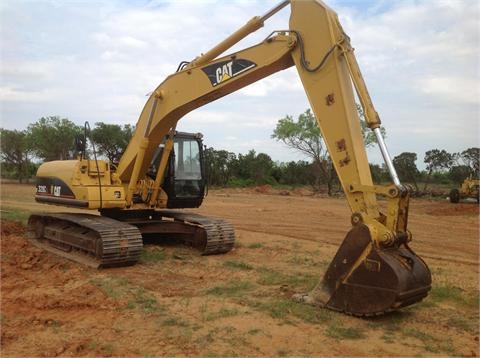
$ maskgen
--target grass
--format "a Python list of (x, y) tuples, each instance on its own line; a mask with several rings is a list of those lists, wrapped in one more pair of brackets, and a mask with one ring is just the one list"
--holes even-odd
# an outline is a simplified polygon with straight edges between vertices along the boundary
[(308, 266), (315, 266), (316, 264), (315, 260), (311, 257), (304, 255), (300, 255), (296, 254), (288, 260), (288, 262), (297, 266), (299, 265)]
[(352, 340), (361, 339), (365, 338), (365, 334), (363, 330), (359, 328), (349, 327), (345, 327), (337, 321), (331, 323), (327, 329), (326, 334), (330, 337), (339, 340), (348, 339)]
[(386, 331), (381, 337), (385, 343), (394, 343), (396, 341), (396, 337), (395, 332), (390, 331)]
[(254, 286), (252, 283), (245, 281), (233, 281), (225, 285), (220, 286), (216, 286), (207, 290), (206, 293), (212, 295), (219, 296), (236, 297), (240, 297), (252, 290), (253, 290)]
[(219, 311), (207, 313), (205, 315), (205, 320), (208, 321), (212, 321), (223, 318), (239, 315), (240, 313), (239, 309), (233, 308), (228, 308), (222, 307)]
[(129, 309), (136, 309), (148, 314), (163, 312), (163, 308), (159, 306), (154, 296), (146, 291), (143, 287), (137, 287), (132, 285), (126, 278), (118, 276), (111, 276), (109, 277), (98, 277), (91, 280), (91, 283), (100, 288), (107, 296), (116, 300), (124, 299), (128, 300), (127, 307)]
[(279, 285), (287, 285), (294, 290), (303, 291), (312, 289), (318, 282), (319, 278), (318, 275), (316, 275), (305, 273), (291, 274), (289, 275), (264, 267), (257, 270), (260, 274), (260, 276), (257, 282), (262, 285), (268, 286)]
[[(386, 343), (393, 343), (406, 338), (413, 338), (421, 342), (424, 350), (431, 353), (446, 353), (450, 355), (462, 355), (456, 351), (452, 339), (444, 336), (438, 337), (421, 329), (422, 325), (416, 324), (416, 313), (418, 310), (418, 306), (411, 307), (400, 311), (393, 312), (384, 316), (368, 319), (367, 329), (384, 330), (381, 339)], [(462, 329), (473, 334), (479, 334), (476, 330), (477, 326), (470, 321), (460, 317), (455, 318), (452, 316), (448, 323), (449, 328)], [(444, 317), (448, 310), (442, 309), (438, 317)], [(337, 334), (336, 330), (333, 330), (329, 333)]]
[(128, 303), (128, 307), (131, 309), (138, 309), (148, 314), (161, 312), (164, 310), (158, 303), (154, 296), (145, 291), (144, 287), (137, 287), (133, 292), (133, 296)]
[(454, 350), (451, 339), (447, 337), (438, 338), (430, 334), (415, 328), (408, 328), (403, 330), (402, 329), (402, 334), (406, 337), (410, 337), (415, 338), (419, 340), (424, 344), (424, 348), (428, 351), (434, 353), (438, 353), (442, 351), (453, 354)]
[(1, 209), (1, 219), (5, 219), (7, 220), (20, 222), (24, 225), (27, 225), (28, 219), (31, 214), (31, 212), (26, 210), (22, 210), (17, 208), (3, 207)]
[(476, 323), (475, 320), (479, 318), (477, 314), (476, 317), (472, 317), (472, 319), (467, 319), (462, 316), (453, 316), (449, 318), (447, 323), (449, 327), (452, 327), (458, 329), (458, 330), (467, 332), (474, 335), (478, 335), (479, 328), (478, 325), (478, 320)]
[(164, 250), (160, 248), (156, 247), (144, 247), (140, 257), (140, 261), (144, 263), (155, 263), (160, 262), (166, 260), (166, 255)]
[(108, 297), (115, 299), (119, 299), (127, 295), (128, 291), (127, 286), (129, 286), (129, 282), (126, 278), (118, 276), (110, 276), (108, 277), (97, 277), (91, 280), (90, 282), (101, 289)]
[(436, 302), (450, 301), (451, 302), (459, 305), (478, 309), (479, 301), (479, 296), (478, 292), (469, 292), (462, 290), (462, 289), (450, 284), (443, 284), (434, 284), (430, 293), (431, 299)]
[(252, 270), (253, 268), (254, 267), (249, 264), (241, 261), (226, 261), (223, 265), (224, 267), (241, 270)]
[(311, 323), (315, 324), (329, 322), (335, 317), (335, 313), (329, 310), (298, 302), (288, 298), (280, 298), (278, 299), (271, 299), (265, 302), (258, 303), (250, 302), (250, 304), (256, 309), (268, 313), (271, 318), (282, 320), (287, 323), (291, 323), (291, 318), (296, 318), (306, 323)]
[(172, 326), (181, 327), (189, 327), (189, 323), (186, 321), (180, 318), (172, 316), (167, 318), (162, 321), (162, 325), (165, 326), (174, 327)]

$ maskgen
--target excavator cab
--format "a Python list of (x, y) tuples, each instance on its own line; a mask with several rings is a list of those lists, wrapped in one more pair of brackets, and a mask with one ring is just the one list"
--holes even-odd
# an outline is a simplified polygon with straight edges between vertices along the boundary
[[(176, 132), (174, 136), (174, 144), (168, 160), (168, 165), (163, 183), (161, 188), (168, 194), (167, 208), (196, 208), (200, 206), (204, 197), (206, 184), (202, 134), (196, 133)], [(163, 142), (158, 148), (153, 158), (148, 175), (154, 180), (164, 148)]]

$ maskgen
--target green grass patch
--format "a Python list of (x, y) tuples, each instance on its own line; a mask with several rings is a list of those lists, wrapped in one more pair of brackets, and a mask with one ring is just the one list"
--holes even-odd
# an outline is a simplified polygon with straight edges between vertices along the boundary
[(386, 331), (381, 337), (385, 343), (394, 343), (396, 341), (396, 337), (394, 332), (392, 331)]
[(259, 273), (260, 273), (260, 277), (257, 282), (262, 285), (279, 285), (283, 283), (287, 280), (287, 276), (279, 272), (269, 269), (265, 268), (262, 268), (258, 269)]
[(149, 293), (142, 287), (138, 287), (131, 285), (127, 278), (115, 276), (111, 277), (98, 277), (91, 280), (90, 282), (98, 287), (109, 297), (117, 300), (122, 299), (128, 300), (127, 307), (129, 309), (137, 309), (142, 311), (145, 313), (152, 313), (163, 312), (163, 308), (159, 306), (154, 296)]
[(315, 266), (316, 264), (315, 260), (311, 257), (308, 256), (295, 254), (295, 255), (289, 258), (288, 261), (288, 262), (293, 264), (296, 265), (311, 266)]
[(252, 290), (255, 287), (252, 283), (244, 281), (236, 281), (220, 286), (216, 286), (207, 290), (206, 293), (212, 295), (219, 296), (236, 297), (240, 297)]
[(133, 293), (133, 299), (132, 297), (127, 306), (131, 309), (139, 309), (145, 313), (152, 313), (163, 312), (163, 307), (159, 306), (154, 296), (146, 292), (144, 288), (141, 287), (136, 289)]
[(438, 338), (432, 335), (414, 328), (408, 328), (403, 330), (402, 329), (402, 334), (407, 337), (415, 338), (421, 341), (424, 345), (425, 350), (433, 353), (446, 352), (451, 354), (455, 352), (451, 339), (447, 337)]
[(240, 261), (227, 261), (222, 265), (225, 267), (241, 270), (252, 270), (253, 268), (250, 264)]
[(290, 286), (293, 290), (303, 291), (312, 289), (318, 282), (319, 278), (317, 275), (302, 273), (294, 274), (290, 275), (286, 275), (280, 272), (266, 268), (261, 268), (257, 270), (260, 274), (260, 277), (257, 282), (262, 285), (270, 286), (273, 285), (286, 285)]
[(164, 326), (168, 326), (173, 327), (173, 326), (180, 327), (188, 327), (189, 325), (189, 323), (181, 318), (175, 317), (172, 316), (167, 318), (162, 321), (162, 325)]
[(479, 301), (479, 296), (478, 292), (467, 292), (462, 289), (450, 284), (437, 284), (433, 286), (430, 295), (431, 299), (436, 302), (449, 301), (463, 306), (467, 306), (473, 308), (478, 309)]
[(268, 313), (272, 318), (279, 319), (289, 322), (292, 317), (299, 319), (304, 322), (317, 324), (331, 321), (333, 318), (335, 313), (329, 310), (317, 307), (289, 299), (274, 299), (258, 304), (253, 304), (255, 309)]
[(265, 246), (261, 243), (255, 243), (248, 245), (247, 248), (252, 249), (257, 249), (262, 248)]
[(112, 277), (98, 277), (91, 280), (90, 282), (101, 289), (107, 296), (114, 299), (118, 299), (123, 297), (127, 295), (128, 293), (129, 282), (127, 278), (114, 276)]
[(205, 319), (207, 321), (213, 321), (222, 318), (234, 316), (235, 316), (241, 313), (238, 309), (234, 308), (228, 309), (230, 308), (221, 308), (219, 311), (215, 312), (211, 312), (206, 314)]
[(478, 335), (479, 331), (478, 322), (478, 316), (467, 319), (462, 316), (453, 316), (448, 319), (448, 327), (450, 327), (473, 334), (474, 335)]
[(388, 332), (394, 332), (399, 331), (404, 324), (411, 318), (412, 314), (408, 308), (402, 310), (391, 312), (387, 314), (378, 317), (366, 318), (364, 320), (368, 322), (367, 327), (371, 329), (380, 329), (384, 330)]
[(1, 219), (3, 219), (11, 221), (21, 222), (23, 225), (27, 225), (28, 219), (31, 214), (31, 212), (27, 210), (22, 210), (17, 208), (3, 207), (1, 209), (0, 215), (1, 213)]
[(353, 327), (345, 327), (337, 322), (333, 322), (335, 323), (330, 324), (327, 329), (326, 333), (329, 337), (340, 340), (345, 339), (355, 340), (358, 339), (362, 339), (366, 337), (364, 332), (361, 329)]
[(141, 254), (140, 261), (144, 263), (153, 263), (160, 262), (166, 260), (166, 255), (164, 250), (157, 247), (150, 248), (145, 246)]

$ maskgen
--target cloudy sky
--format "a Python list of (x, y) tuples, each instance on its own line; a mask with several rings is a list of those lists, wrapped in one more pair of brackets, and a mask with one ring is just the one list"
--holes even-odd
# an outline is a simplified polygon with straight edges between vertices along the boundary
[[(1, 0), (0, 5), (0, 74), (0, 126), (9, 129), (23, 129), (43, 116), (59, 115), (81, 125), (86, 121), (134, 125), (149, 93), (167, 76), (175, 71), (180, 61), (191, 60), (212, 47), (255, 15), (262, 15), (279, 2), (267, 0), (178, 0), (174, 1), (152, 0)], [(328, 4), (335, 9), (356, 50), (356, 55), (374, 103), (387, 131), (387, 144), (392, 156), (408, 151), (418, 153), (417, 165), (421, 168), (425, 151), (436, 148), (456, 152), (479, 145), (480, 99), (480, 6), (478, 0), (329, 0)], [(270, 138), (277, 121), (287, 115), (297, 116), (309, 107), (295, 69), (291, 68), (190, 113), (180, 121), (177, 129), (204, 133), (206, 145), (243, 154), (251, 149), (269, 154), (276, 161), (305, 159)], [(266, 23), (265, 27), (243, 41), (236, 49), (247, 47), (264, 39), (271, 31), (288, 28), (288, 6)], [(376, 149), (369, 151), (370, 160), (379, 164), (380, 158)]]

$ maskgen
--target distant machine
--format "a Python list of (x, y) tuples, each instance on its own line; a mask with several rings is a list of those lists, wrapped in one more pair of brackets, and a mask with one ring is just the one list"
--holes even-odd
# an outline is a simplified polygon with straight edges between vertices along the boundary
[(472, 198), (476, 199), (478, 204), (480, 200), (480, 190), (479, 192), (480, 184), (480, 179), (476, 179), (471, 176), (464, 180), (460, 188), (455, 188), (450, 191), (449, 199), (451, 203), (458, 203), (461, 199)]

